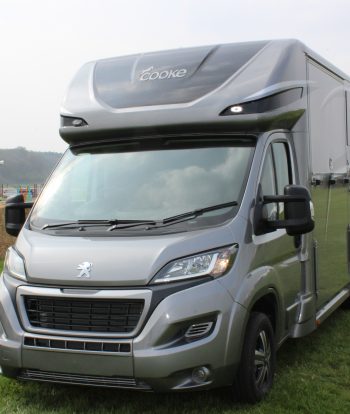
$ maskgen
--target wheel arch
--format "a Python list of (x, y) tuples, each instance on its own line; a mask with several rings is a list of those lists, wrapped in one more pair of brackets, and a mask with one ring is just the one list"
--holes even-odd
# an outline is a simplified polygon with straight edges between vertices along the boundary
[(283, 320), (282, 303), (277, 291), (274, 287), (270, 286), (263, 289), (257, 292), (252, 298), (247, 308), (247, 313), (244, 328), (244, 332), (245, 332), (248, 321), (252, 312), (260, 312), (266, 314), (269, 318), (273, 327), (277, 344), (279, 340), (283, 335)]
[[(230, 363), (234, 362), (238, 363), (241, 357), (247, 326), (252, 312), (260, 312), (265, 314), (270, 318), (272, 318), (272, 324), (274, 331), (277, 345), (281, 336), (282, 306), (277, 290), (271, 286), (267, 286), (254, 293), (252, 297), (247, 306), (241, 306), (246, 311), (241, 313), (240, 330), (241, 334), (239, 337), (233, 334), (229, 335), (227, 346), (227, 362)], [(232, 354), (232, 348), (236, 350)]]

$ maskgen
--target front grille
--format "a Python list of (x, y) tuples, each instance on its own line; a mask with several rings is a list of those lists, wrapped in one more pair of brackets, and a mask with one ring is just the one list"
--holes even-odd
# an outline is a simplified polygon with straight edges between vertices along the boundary
[(33, 327), (37, 328), (70, 331), (105, 333), (127, 333), (131, 332), (136, 328), (142, 313), (145, 301), (137, 299), (78, 299), (35, 296), (24, 296), (24, 302), (27, 315), (29, 322)]
[(18, 378), (24, 380), (32, 380), (44, 382), (51, 382), (78, 385), (100, 386), (105, 387), (122, 388), (126, 388), (144, 390), (151, 390), (150, 386), (140, 381), (136, 381), (135, 378), (129, 377), (115, 377), (95, 376), (60, 373), (26, 369), (21, 372)]

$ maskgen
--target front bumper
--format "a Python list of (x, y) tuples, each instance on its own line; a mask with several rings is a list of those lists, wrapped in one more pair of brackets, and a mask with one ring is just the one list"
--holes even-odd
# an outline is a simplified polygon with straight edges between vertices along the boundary
[[(218, 281), (210, 281), (172, 294), (164, 298), (146, 319), (143, 325), (133, 338), (102, 336), (98, 337), (56, 334), (41, 332), (30, 332), (21, 322), (15, 296), (19, 286), (15, 286), (17, 282), (5, 275), (0, 280), (0, 365), (4, 375), (24, 379), (53, 382), (161, 391), (206, 388), (228, 385), (232, 382), (239, 360), (242, 342), (241, 334), (246, 318), (246, 310), (234, 301)], [(214, 320), (213, 328), (207, 336), (188, 341), (183, 336), (184, 329), (197, 321)], [(199, 367), (205, 367), (210, 373), (202, 383), (192, 377), (193, 371)], [(40, 292), (41, 287), (30, 287)]]

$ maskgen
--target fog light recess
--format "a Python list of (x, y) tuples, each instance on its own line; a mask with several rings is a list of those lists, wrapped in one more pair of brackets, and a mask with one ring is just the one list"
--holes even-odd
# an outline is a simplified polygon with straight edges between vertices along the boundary
[(201, 384), (207, 381), (210, 375), (210, 371), (207, 367), (203, 366), (204, 367), (198, 367), (192, 370), (192, 379), (195, 383), (200, 384)]

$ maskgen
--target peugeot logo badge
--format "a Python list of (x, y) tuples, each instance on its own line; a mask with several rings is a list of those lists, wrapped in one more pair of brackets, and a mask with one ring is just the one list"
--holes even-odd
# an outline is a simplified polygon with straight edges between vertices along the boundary
[(77, 275), (77, 278), (90, 278), (91, 275), (92, 263), (86, 262), (82, 262), (84, 263), (79, 264), (77, 268), (77, 270), (81, 270), (80, 271), (79, 275)]

